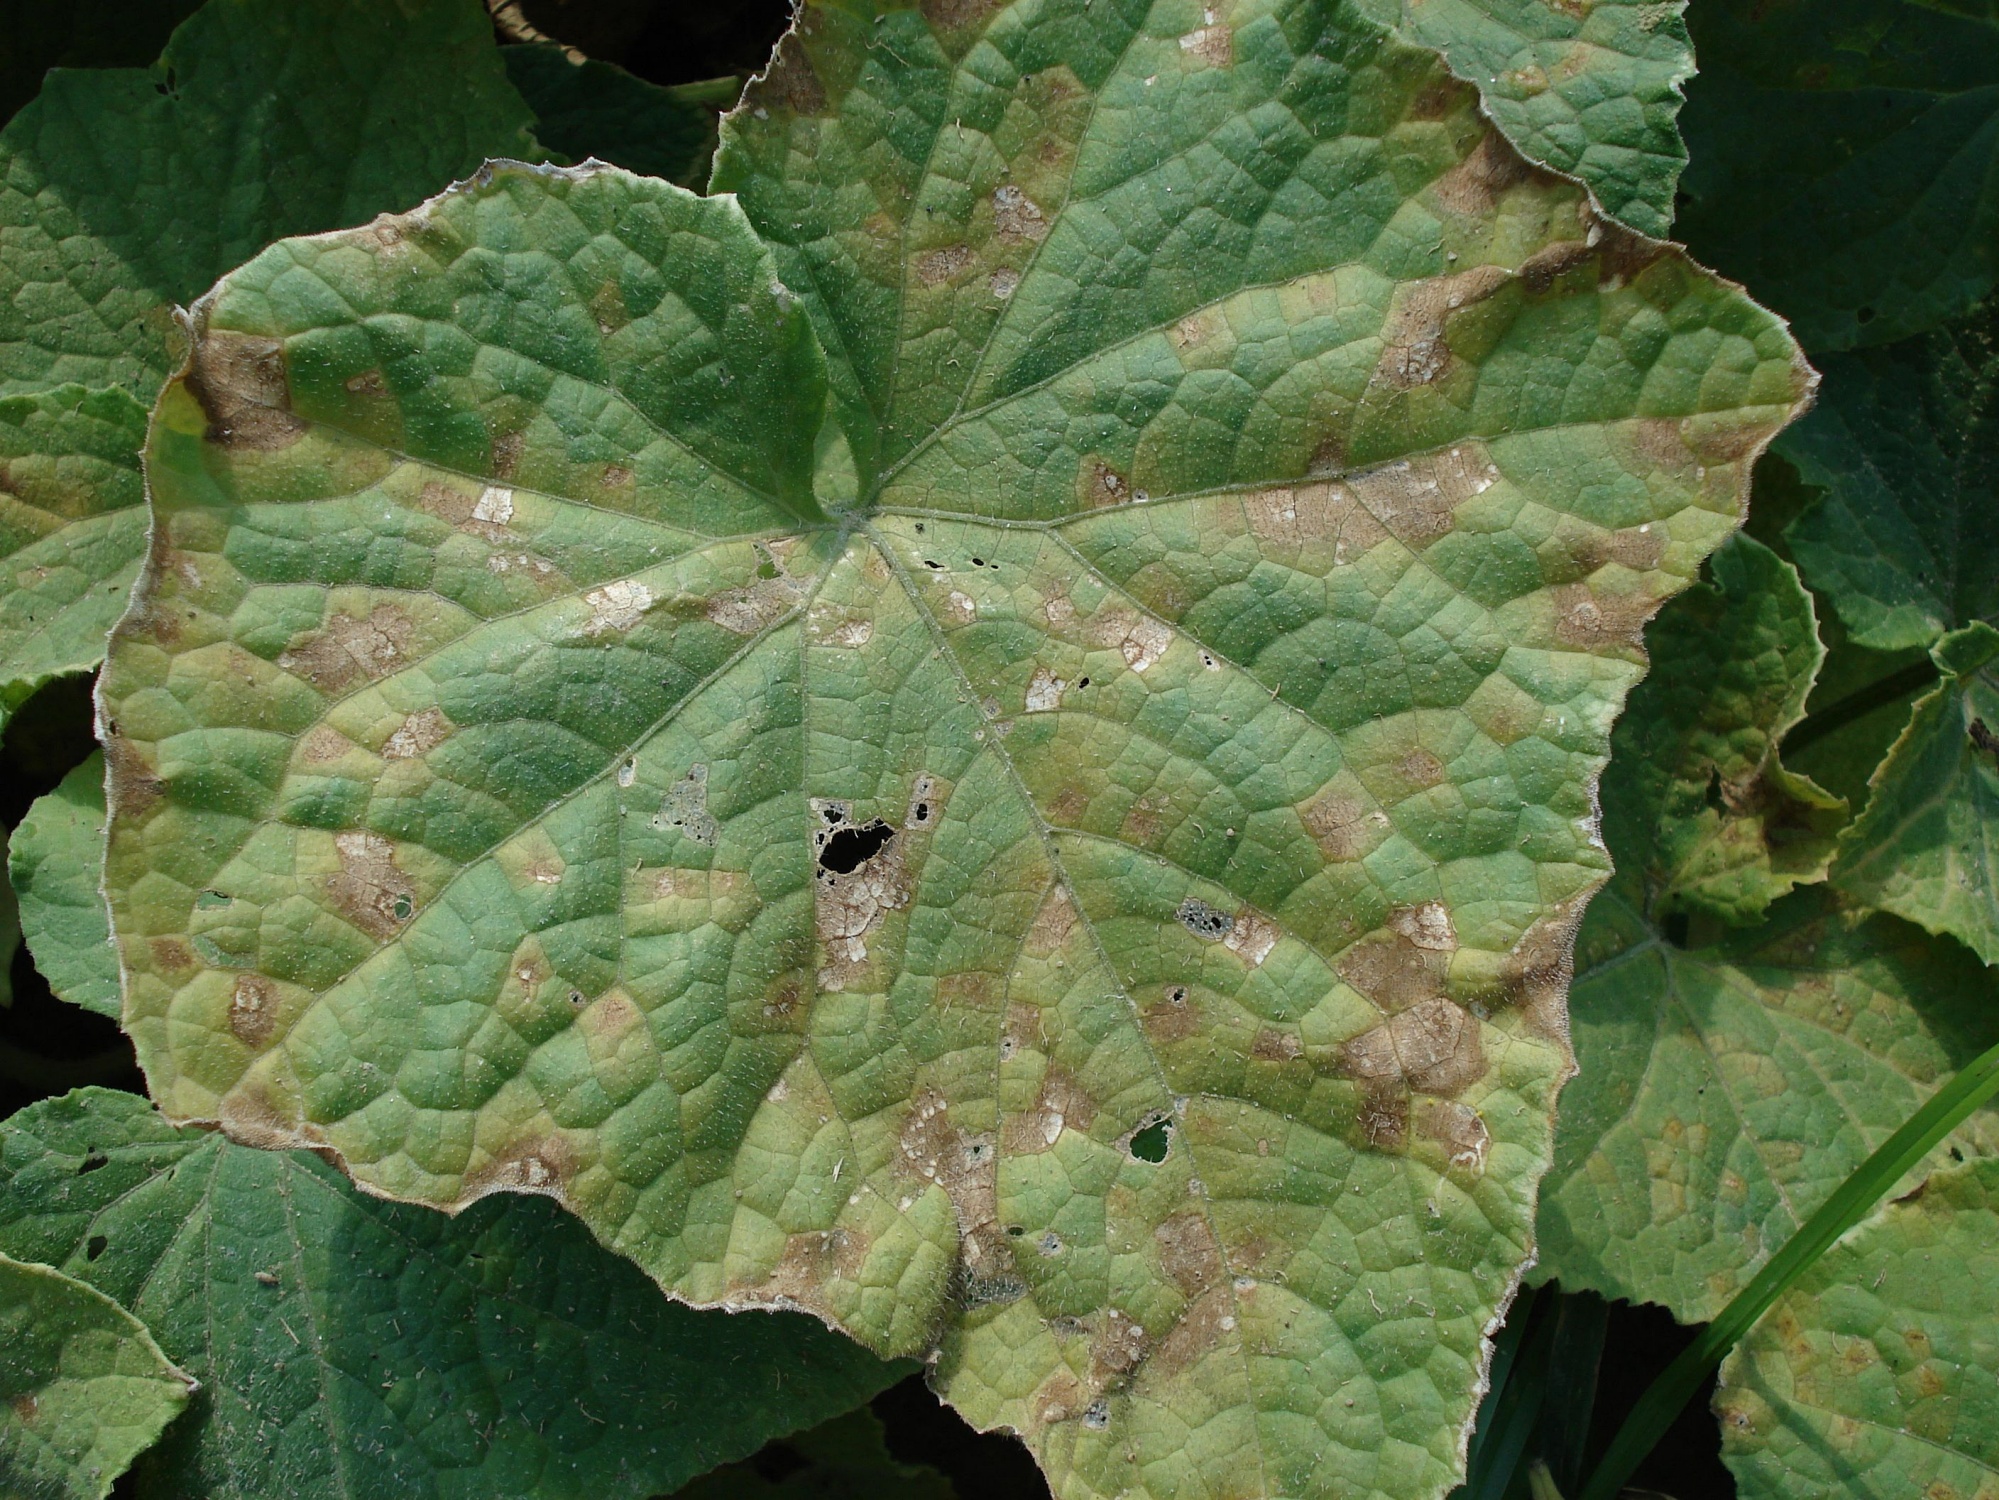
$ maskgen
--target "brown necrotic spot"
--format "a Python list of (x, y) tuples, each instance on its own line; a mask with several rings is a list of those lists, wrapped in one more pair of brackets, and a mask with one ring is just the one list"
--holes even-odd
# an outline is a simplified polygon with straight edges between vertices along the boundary
[(1481, 1116), (1468, 1106), (1454, 1101), (1424, 1102), (1417, 1114), (1417, 1126), (1421, 1133), (1442, 1145), (1452, 1165), (1476, 1175), (1483, 1171), (1491, 1141), (1490, 1132)]
[(337, 613), (320, 632), (303, 637), (278, 657), (278, 665), (329, 692), (338, 692), (357, 679), (378, 679), (402, 667), (415, 631), (414, 621), (398, 607), (390, 604), (377, 605), (365, 620)]
[(1645, 593), (1598, 594), (1588, 584), (1565, 584), (1548, 591), (1555, 610), (1554, 627), (1556, 638), (1566, 645), (1594, 651), (1607, 647), (1642, 649), (1643, 628), (1658, 607), (1660, 601)]
[(1148, 1379), (1163, 1383), (1198, 1364), (1218, 1349), (1233, 1343), (1237, 1333), (1234, 1312), (1235, 1300), (1228, 1287), (1218, 1286), (1207, 1291), (1190, 1305), (1161, 1340), (1148, 1363)]
[(193, 968), (196, 963), (193, 953), (184, 942), (177, 938), (157, 937), (149, 940), (148, 947), (155, 967), (164, 973), (179, 973)]
[(1453, 1095), (1484, 1075), (1486, 1068), (1478, 1021), (1454, 1002), (1439, 998), (1421, 1001), (1347, 1042), (1343, 1050), (1344, 1067), (1349, 1076), (1374, 1084), (1404, 1084), (1419, 1093)]
[(282, 347), (273, 339), (208, 329), (195, 338), (185, 385), (207, 417), (207, 440), (224, 447), (256, 451), (275, 451), (296, 442), (307, 425), (291, 411), (291, 398)]
[(780, 41), (770, 66), (762, 78), (753, 82), (745, 103), (754, 106), (775, 107), (802, 117), (822, 114), (828, 103), (824, 85), (815, 70), (801, 38), (795, 33), (787, 33)]
[(1370, 852), (1387, 832), (1386, 817), (1376, 818), (1362, 802), (1344, 794), (1329, 792), (1320, 795), (1302, 809), (1300, 816), (1306, 829), (1328, 859), (1339, 862), (1355, 860)]
[(1205, 1215), (1197, 1210), (1188, 1210), (1165, 1219), (1153, 1230), (1161, 1267), (1187, 1297), (1195, 1297), (1220, 1281), (1223, 1270), (1220, 1253)]
[(228, 1025), (232, 1034), (247, 1047), (258, 1048), (268, 1039), (277, 1021), (277, 992), (269, 980), (260, 975), (246, 973), (238, 976), (233, 990), (228, 1012)]
[(574, 1149), (565, 1136), (556, 1133), (517, 1142), (507, 1147), (482, 1166), (467, 1174), (464, 1180), (464, 1197), (471, 1199), (496, 1191), (515, 1191), (561, 1198), (578, 1165)]
[(1211, 24), (1182, 35), (1179, 40), (1180, 49), (1191, 58), (1213, 67), (1229, 67), (1233, 61), (1233, 30), (1228, 24)]
[(913, 266), (918, 281), (925, 287), (932, 287), (958, 279), (974, 264), (976, 257), (972, 248), (962, 243), (926, 251), (915, 258)]
[(695, 763), (687, 774), (668, 789), (657, 812), (651, 820), (655, 829), (674, 828), (691, 841), (707, 847), (715, 846), (719, 837), (719, 824), (709, 811), (707, 790), (709, 769), (705, 763)]
[(1361, 1139), (1370, 1149), (1386, 1152), (1400, 1151), (1406, 1144), (1408, 1133), (1409, 1099), (1406, 1091), (1391, 1084), (1377, 1083), (1364, 1090), (1357, 1110), (1355, 1123)]
[(354, 747), (352, 741), (331, 726), (322, 724), (314, 728), (302, 741), (299, 753), (306, 764), (320, 764), (339, 759)]
[(997, 1216), (997, 1155), (991, 1135), (963, 1133), (953, 1122), (947, 1100), (936, 1091), (925, 1089), (912, 1102), (899, 1136), (896, 1168), (903, 1177), (941, 1186), (953, 1204), (959, 1231), (962, 1269), (972, 1277), (992, 1277), (1011, 1262)]
[(1408, 936), (1398, 931), (1391, 936), (1373, 938), (1354, 945), (1339, 957), (1337, 969), (1344, 980), (1383, 1011), (1392, 1013), (1405, 1010), (1422, 1000), (1440, 997), (1446, 964), (1441, 952), (1421, 950)]
[(889, 912), (908, 905), (910, 880), (895, 829), (880, 818), (855, 825), (848, 803), (813, 799), (815, 864), (815, 926), (821, 949), (820, 986), (829, 990), (841, 990), (865, 971), (869, 937)]
[(1381, 333), (1384, 347), (1376, 368), (1376, 377), (1393, 390), (1406, 390), (1433, 383), (1450, 371), (1456, 361), (1447, 341), (1447, 327), (1453, 314), (1486, 298), (1509, 279), (1505, 270), (1495, 266), (1480, 266), (1459, 274), (1406, 283), (1398, 290), (1396, 303)]
[(1003, 242), (1015, 244), (1035, 243), (1045, 238), (1048, 232), (1047, 220), (1041, 208), (1016, 185), (1004, 184), (992, 192), (995, 232)]
[(1156, 1043), (1169, 1043), (1183, 1040), (1201, 1031), (1202, 1019), (1185, 986), (1175, 985), (1168, 988), (1143, 1009), (1141, 1017), (1146, 1034)]
[(347, 831), (333, 837), (340, 870), (326, 878), (327, 892), (336, 910), (356, 926), (377, 940), (391, 938), (414, 913), (414, 891), (407, 877), (395, 866), (393, 845), (386, 838), (368, 831)]
[[(1450, 213), (1466, 219), (1483, 220), (1491, 216), (1504, 192), (1529, 180), (1532, 174), (1524, 160), (1493, 130), (1482, 137), (1472, 151), (1433, 182), (1430, 191), (1435, 200)], [(1448, 95), (1454, 103), (1464, 99), (1467, 91), (1460, 86), (1439, 83), (1434, 87), (1439, 94)]]
[(1399, 461), (1355, 475), (1348, 481), (1356, 500), (1386, 531), (1416, 551), (1454, 530), (1456, 511), (1463, 504), (1486, 491), (1498, 476), (1483, 445), (1466, 441), (1439, 452)]
[(1056, 1143), (1065, 1129), (1086, 1132), (1096, 1117), (1096, 1103), (1068, 1070), (1055, 1063), (1049, 1063), (1033, 1108), (1007, 1117), (1002, 1132), (1002, 1148), (1010, 1155), (1032, 1154), (1049, 1151)]
[(453, 732), (454, 727), (440, 709), (431, 707), (409, 715), (384, 744), (382, 754), (385, 759), (400, 760), (419, 758), (438, 746)]

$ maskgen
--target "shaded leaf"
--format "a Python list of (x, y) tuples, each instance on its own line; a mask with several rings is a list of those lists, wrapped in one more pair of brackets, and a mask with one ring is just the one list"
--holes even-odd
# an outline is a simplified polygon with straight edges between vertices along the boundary
[(1972, 1495), (1999, 1483), (1999, 1344), (1993, 1337), (1992, 1309), (1999, 1294), (1999, 1162), (1979, 1160), (1931, 1175), (1920, 1192), (1893, 1202), (1825, 1254), (1762, 1320), (1725, 1364), (1714, 1405), (1721, 1422), (1724, 1459), (1736, 1474), (1744, 1500), (1811, 1500), (1830, 1495)]
[(1781, 440), (1781, 450), (1825, 496), (1787, 528), (1786, 536), (1808, 581), (1832, 601), (1855, 643), (1878, 650), (1929, 649), (1943, 633), (1980, 619), (1999, 620), (1999, 511), (1991, 499), (1999, 487), (1999, 351), (1993, 346), (1999, 307), (1992, 307), (1917, 339), (1825, 359), (1820, 403)]
[(743, 80), (731, 77), (669, 87), (653, 85), (613, 65), (591, 59), (573, 63), (562, 47), (547, 42), (502, 48), (508, 76), (536, 115), (535, 134), (543, 146), (577, 161), (594, 158), (699, 191), (705, 187), (716, 143), (718, 114), (737, 102)]
[(409, 5), (385, 0), (212, 0), (178, 30), (153, 68), (58, 72), (0, 134), (0, 394), (38, 390), (66, 382), (123, 387), (148, 402), (180, 359), (180, 339), (170, 313), (275, 238), (353, 224), (406, 207), (492, 156), (533, 156), (529, 111), (507, 79), (483, 5), (474, 0)]
[(26, 1264), (0, 1254), (0, 1489), (12, 1500), (102, 1500), (138, 1454), (150, 1447), (187, 1401), (193, 1382), (167, 1359), (141, 1322), (100, 1292), (45, 1265)]
[(175, 27), (198, 7), (202, 0), (80, 0), (54, 5), (42, 0), (6, 0), (0, 7), (0, 36), (6, 36), (8, 45), (0, 54), (0, 125), (37, 94), (50, 68), (141, 67), (153, 62)]
[(35, 963), (59, 998), (115, 1020), (120, 1016), (120, 990), (116, 951), (111, 942), (108, 913), (101, 891), (105, 815), (103, 757), (96, 753), (64, 778), (56, 790), (37, 800), (11, 837), (8, 855), (9, 884), (18, 901), (20, 926)]
[(501, 1196), (451, 1218), (366, 1197), (315, 1156), (240, 1148), (217, 1133), (171, 1127), (134, 1096), (90, 1088), (34, 1105), (0, 1124), (0, 1251), (45, 1260), (130, 1305), (203, 1385), (188, 1415), (144, 1462), (145, 1493), (200, 1500), (351, 1496), (644, 1498), (865, 1400), (903, 1373), (797, 1316), (726, 1317), (677, 1306), (546, 1199)]
[[(1023, 1), (984, 9), (814, 7), (725, 130), (723, 197), (703, 199), (615, 172), (500, 169), (388, 226), (273, 247), (204, 302), (192, 374), (163, 395), (149, 461), (161, 534), (110, 672), (113, 901), (133, 1034), (165, 1107), (256, 1138), (324, 1145), (376, 1189), (445, 1204), (512, 1187), (558, 1194), (614, 1244), (694, 1301), (809, 1306), (883, 1350), (936, 1352), (939, 1385), (977, 1425), (1017, 1427), (1064, 1494), (1436, 1495), (1453, 1480), (1490, 1327), (1523, 1262), (1560, 1078), (1564, 963), (1576, 907), (1604, 873), (1590, 792), (1648, 615), (1736, 524), (1749, 468), (1807, 380), (1781, 326), (1678, 254), (1598, 219), (1578, 186), (1523, 164), (1438, 62), (1338, 6), (1297, 0), (1230, 13)], [(830, 343), (842, 431), (818, 442), (825, 392), (807, 313)]]
[(1643, 233), (1663, 239), (1673, 225), (1675, 188), (1688, 156), (1676, 125), (1684, 84), (1696, 69), (1680, 0), (1613, 0), (1586, 6), (1552, 0), (1402, 0), (1399, 15), (1393, 4), (1376, 4), (1408, 39), (1440, 49), (1456, 75), (1480, 88), (1487, 112), (1525, 156), (1583, 179), (1605, 211)]
[(953, 1486), (928, 1465), (903, 1465), (888, 1453), (880, 1420), (863, 1408), (790, 1438), (776, 1450), (707, 1475), (678, 1492), (674, 1500), (852, 1500), (954, 1500)]
[(1899, 914), (1931, 931), (1957, 937), (1988, 963), (1999, 963), (1999, 630), (1980, 622), (1944, 637), (1932, 653), (1943, 681), (1916, 704), (1907, 726), (1876, 772), (1865, 810), (1844, 835), (1834, 878), (1854, 898)]
[(146, 409), (124, 390), (89, 391), (74, 385), (28, 396), (0, 397), (0, 724), (44, 682), (67, 673), (91, 671), (101, 662), (110, 628), (123, 610), (144, 549), (146, 525), (140, 455), (145, 433)]
[[(1736, 725), (1709, 715), (1755, 699), (1713, 686), (1750, 679), (1769, 642), (1742, 626), (1716, 629), (1716, 641), (1752, 648), (1746, 660), (1699, 647), (1697, 623), (1732, 595), (1744, 624), (1784, 615), (1781, 562), (1743, 538), (1715, 558), (1717, 579), (1737, 578), (1733, 593), (1688, 595), (1662, 613), (1649, 638), (1655, 667), (1617, 728), (1601, 794), (1605, 835), (1619, 874), (1591, 903), (1577, 943), (1570, 1021), (1580, 1075), (1564, 1091), (1553, 1160), (1539, 1210), (1540, 1275), (1611, 1297), (1662, 1304), (1684, 1321), (1709, 1320), (1808, 1216), (1946, 1077), (1999, 1036), (1999, 979), (1953, 942), (1935, 940), (1890, 916), (1847, 910), (1827, 885), (1797, 891), (1773, 904), (1760, 926), (1731, 932), (1700, 911), (1672, 910), (1685, 781), (1660, 769), (1661, 746), (1725, 741), (1729, 727), (1767, 745), (1768, 706)], [(1791, 598), (1793, 652), (1767, 661), (1764, 702), (1789, 719), (1819, 653), (1798, 638), (1799, 601)], [(1964, 1129), (1964, 1141), (1989, 1146), (1999, 1128), (1985, 1112)]]
[[(1667, 942), (1612, 889), (1595, 898), (1580, 938), (1571, 1012), (1579, 1075), (1563, 1094), (1555, 1158), (1541, 1198), (1539, 1275), (1615, 1298), (1659, 1303), (1689, 1323), (1710, 1319), (1804, 1220), (1955, 1069), (1999, 1038), (1999, 982), (1957, 945), (1932, 939), (1891, 917), (1842, 912), (1821, 886), (1779, 901), (1764, 926), (1686, 950)], [(1986, 1111), (1964, 1128), (1963, 1142), (1988, 1150), (1999, 1144), (1999, 1127)]]
[(1691, 154), (1676, 233), (1702, 258), (1745, 284), (1790, 319), (1805, 347), (1818, 352), (1901, 339), (1964, 313), (1991, 291), (1999, 264), (1993, 252), (1999, 216), (1999, 24), (1901, 0), (1705, 0), (1688, 11), (1700, 71), (1679, 122)]
[[(1777, 752), (1784, 734), (1799, 721), (1823, 657), (1810, 596), (1789, 564), (1749, 537), (1739, 535), (1710, 560), (1712, 583), (1698, 584), (1653, 624), (1647, 646), (1659, 668), (1634, 692), (1617, 741), (1626, 764), (1615, 774), (1627, 784), (1609, 798), (1605, 822), (1614, 846), (1641, 860), (1653, 919), (1696, 910), (1737, 926), (1753, 923), (1777, 895), (1824, 877), (1845, 812), (1844, 801), (1783, 767)], [(1643, 818), (1625, 826), (1619, 816), (1628, 810), (1642, 810)]]

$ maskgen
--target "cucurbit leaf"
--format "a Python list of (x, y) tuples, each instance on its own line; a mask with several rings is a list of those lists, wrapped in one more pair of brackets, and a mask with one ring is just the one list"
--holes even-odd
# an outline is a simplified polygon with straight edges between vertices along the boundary
[(1985, 1158), (1933, 1174), (1918, 1192), (1889, 1203), (1825, 1254), (1755, 1327), (1724, 1365), (1713, 1405), (1722, 1429), (1722, 1457), (1736, 1476), (1743, 1500), (1811, 1500), (1834, 1494), (1974, 1495), (1999, 1483), (1999, 1348), (1995, 1348), (1990, 1311), (1999, 1292), (1999, 1163)]
[[(977, 1424), (1019, 1429), (1063, 1493), (1439, 1494), (1456, 1474), (1490, 1328), (1526, 1259), (1556, 1090), (1569, 1069), (1561, 1002), (1574, 914), (1605, 871), (1590, 790), (1649, 615), (1736, 524), (1753, 457), (1802, 401), (1809, 378), (1781, 325), (1679, 255), (1598, 218), (1580, 187), (1523, 163), (1439, 63), (1340, 6), (1289, 0), (1208, 21), (1199, 8), (1024, 3), (893, 10), (814, 5), (726, 127), (717, 200), (620, 175), (500, 167), (400, 220), (271, 249), (203, 302), (191, 370), (163, 396), (150, 457), (160, 544), (110, 665), (113, 920), (132, 980), (125, 1016), (164, 1107), (253, 1138), (332, 1149), (374, 1190), (449, 1204), (508, 1189), (553, 1192), (687, 1301), (807, 1307), (886, 1351), (936, 1351), (938, 1383)], [(842, 428), (821, 447), (818, 328)]]
[(0, 726), (42, 684), (67, 673), (92, 670), (101, 662), (110, 629), (124, 610), (144, 551), (146, 522), (140, 459), (147, 409), (123, 389), (92, 391), (75, 385), (26, 396), (0, 397), (0, 655)]
[(512, 45), (500, 50), (509, 78), (536, 115), (535, 136), (542, 146), (576, 161), (594, 158), (698, 191), (706, 186), (717, 141), (717, 119), (739, 97), (743, 79), (733, 76), (665, 87), (647, 82), (614, 65), (593, 59), (573, 61), (564, 47), (550, 42)]
[(1943, 637), (1932, 652), (1942, 678), (1937, 687), (1915, 704), (1906, 728), (1875, 772), (1866, 809), (1842, 836), (1833, 878), (1850, 896), (1965, 943), (1987, 963), (1999, 963), (1999, 631), (1981, 621)]
[(211, 0), (176, 31), (152, 68), (57, 70), (0, 135), (0, 395), (33, 392), (68, 382), (127, 389), (148, 404), (184, 354), (171, 311), (275, 239), (357, 223), (414, 201), (491, 157), (534, 155), (530, 111), (506, 78), (484, 6), (469, 0), (410, 5), (394, 0)]
[(1899, 340), (1963, 314), (1990, 294), (1999, 268), (1991, 249), (1999, 223), (1999, 14), (1973, 5), (1951, 10), (1901, 0), (1704, 0), (1687, 12), (1700, 67), (1679, 122), (1690, 152), (1676, 234), (1698, 255), (1788, 317), (1805, 347), (1815, 354)]
[(105, 821), (103, 756), (94, 753), (48, 794), (36, 800), (11, 835), (7, 852), (8, 881), (18, 903), (21, 932), (38, 968), (57, 997), (117, 1021), (121, 1011), (118, 963), (101, 886)]
[[(1631, 783), (1606, 797), (1606, 830), (1614, 848), (1641, 862), (1647, 910), (1656, 921), (1697, 910), (1739, 927), (1755, 922), (1775, 897), (1827, 874), (1846, 803), (1783, 766), (1778, 753), (1784, 735), (1800, 721), (1824, 656), (1811, 599), (1791, 565), (1748, 536), (1738, 535), (1710, 559), (1712, 583), (1695, 585), (1651, 625), (1647, 650), (1660, 665), (1634, 693), (1616, 742), (1627, 760), (1616, 776)], [(1638, 814), (1639, 826), (1619, 826), (1627, 810)]]
[(44, 1264), (26, 1263), (0, 1253), (0, 1489), (13, 1500), (103, 1500), (137, 1455), (151, 1447), (187, 1402), (196, 1382), (166, 1358), (145, 1326), (110, 1297)]
[(1616, 0), (1584, 6), (1555, 0), (1400, 0), (1399, 10), (1392, 0), (1376, 7), (1407, 39), (1439, 49), (1457, 76), (1479, 88), (1487, 112), (1524, 156), (1582, 179), (1606, 213), (1646, 235), (1664, 238), (1673, 223), (1675, 191), (1688, 154), (1677, 127), (1684, 85), (1695, 73), (1695, 53), (1683, 18), (1684, 0)]
[(202, 1385), (188, 1413), (141, 1463), (145, 1494), (194, 1500), (336, 1500), (359, 1494), (423, 1500), (640, 1500), (866, 1400), (904, 1373), (801, 1319), (728, 1319), (675, 1306), (550, 1202), (509, 1197), (478, 1204), (455, 1218), (370, 1198), (310, 1153), (249, 1150), (216, 1133), (171, 1127), (139, 1097), (87, 1088), (31, 1106), (0, 1124), (0, 1252), (46, 1261), (133, 1308)]

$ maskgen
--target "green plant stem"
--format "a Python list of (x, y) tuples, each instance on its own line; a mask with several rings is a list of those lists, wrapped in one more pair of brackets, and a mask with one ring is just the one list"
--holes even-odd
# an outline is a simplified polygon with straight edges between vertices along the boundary
[(1803, 1275), (1830, 1246), (1871, 1211), (1881, 1197), (1975, 1109), (1999, 1090), (1999, 1046), (1994, 1046), (1966, 1066), (1863, 1162), (1668, 1368), (1651, 1385), (1630, 1413), (1578, 1500), (1613, 1500), (1699, 1387), (1770, 1306)]

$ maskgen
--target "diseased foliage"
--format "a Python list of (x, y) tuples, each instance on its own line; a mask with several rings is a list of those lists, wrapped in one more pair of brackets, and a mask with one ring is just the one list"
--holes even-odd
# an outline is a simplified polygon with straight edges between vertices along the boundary
[(445, 1205), (508, 1189), (555, 1194), (671, 1290), (697, 1303), (807, 1306), (888, 1353), (937, 1351), (939, 1386), (976, 1423), (1021, 1431), (1062, 1493), (1436, 1494), (1452, 1481), (1490, 1327), (1523, 1264), (1566, 1051), (1562, 992), (1569, 932), (1605, 866), (1590, 795), (1646, 619), (1736, 523), (1751, 460), (1804, 397), (1807, 374), (1779, 324), (1677, 254), (1598, 217), (1580, 188), (1524, 163), (1435, 59), (1340, 6), (1300, 1), (1234, 8), (1022, 3), (971, 12), (813, 5), (726, 126), (717, 177), (742, 207), (616, 173), (496, 167), (411, 214), (266, 251), (196, 309), (191, 364), (162, 397), (148, 459), (159, 535), (104, 686), (112, 770), (111, 893), (134, 1039), (165, 1109), (258, 1140), (331, 1148), (372, 1188)]
[[(56, 74), (0, 133), (0, 723), (22, 999), (0, 1013), (0, 1073), (16, 1087), (18, 1038), (73, 1004), (122, 1022), (159, 1104), (89, 1089), (0, 1123), (0, 1302), (86, 1328), (96, 1365), (19, 1337), (0, 1466), (27, 1493), (98, 1495), (185, 1404), (133, 1478), (148, 1496), (650, 1497), (790, 1429), (849, 1414), (691, 1492), (949, 1494), (854, 1406), (902, 1371), (804, 1321), (672, 1306), (805, 1310), (928, 1375), (974, 1424), (1019, 1432), (1062, 1497), (1437, 1497), (1459, 1477), (1479, 1393), (1474, 1492), (1496, 1495), (1536, 1453), (1577, 1484), (1601, 1323), (1549, 1292), (1507, 1309), (1521, 1273), (1711, 1318), (1891, 1132), (1999, 1035), (1999, 563), (1992, 508), (1994, 28), (1987, 3), (1548, 0), (812, 0), (731, 113), (741, 76), (661, 89), (634, 70), (697, 12), (466, 0), (89, 0), (77, 16), (132, 14), (128, 43), (31, 17), (0, 110), (31, 94), (44, 59), (141, 65), (183, 15), (158, 64)], [(1972, 1114), (1742, 1346), (1716, 1403), (1746, 1496), (1974, 1488), (1990, 1479), (1989, 1110)], [(1669, 232), (1791, 318), (1825, 369), (1818, 407), (1758, 461), (1816, 383), (1782, 322), (1664, 240)], [(59, 717), (122, 615), (97, 699), (103, 763)]]

